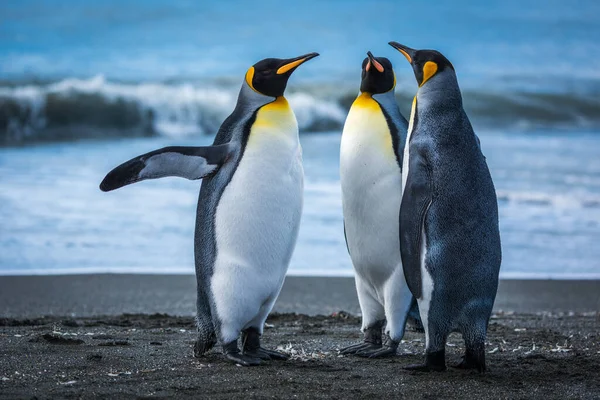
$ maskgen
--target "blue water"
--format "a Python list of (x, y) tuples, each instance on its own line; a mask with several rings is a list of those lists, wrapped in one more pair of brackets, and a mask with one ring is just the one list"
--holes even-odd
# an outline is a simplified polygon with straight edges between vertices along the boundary
[(367, 50), (392, 59), (398, 80), (397, 91), (401, 110), (406, 114), (416, 87), (409, 65), (386, 43), (392, 39), (416, 48), (436, 48), (448, 56), (457, 70), (467, 110), (479, 135), (498, 191), (503, 251), (502, 276), (600, 276), (600, 65), (600, 2), (594, 0), (566, 1), (491, 0), (486, 2), (450, 1), (260, 1), (109, 0), (100, 2), (73, 0), (5, 0), (0, 3), (0, 147), (0, 155), (0, 274), (29, 273), (132, 272), (193, 273), (193, 228), (199, 183), (173, 179), (141, 183), (109, 194), (99, 192), (97, 185), (108, 170), (130, 157), (165, 145), (206, 145), (234, 105), (241, 80), (248, 67), (264, 57), (290, 57), (317, 50), (322, 55), (296, 71), (288, 86), (288, 97), (299, 121), (306, 174), (305, 210), (298, 245), (291, 264), (292, 273), (348, 275), (353, 271), (344, 245), (338, 168), (340, 132), (351, 100), (358, 90), (361, 62)]
[[(401, 1), (319, 1), (285, 2), (270, 0), (240, 1), (126, 0), (97, 2), (74, 0), (5, 0), (0, 3), (0, 145), (85, 138), (155, 135), (178, 137), (213, 134), (234, 105), (241, 80), (248, 67), (264, 57), (290, 57), (318, 50), (322, 55), (296, 71), (289, 84), (290, 98), (303, 131), (341, 130), (349, 102), (358, 90), (361, 63), (367, 49), (394, 62), (403, 112), (408, 112), (416, 87), (412, 70), (403, 57), (386, 43), (392, 39), (417, 48), (434, 48), (442, 51), (454, 63), (465, 95), (465, 106), (476, 125), (489, 129), (600, 131), (600, 3), (594, 0), (566, 1), (494, 0), (478, 3), (463, 0)], [(124, 106), (114, 108), (118, 100)]]
[[(200, 183), (173, 178), (139, 183), (111, 193), (101, 193), (98, 186), (105, 173), (117, 164), (139, 153), (176, 143), (186, 145), (208, 144), (211, 140), (175, 141), (160, 138), (68, 143), (0, 150), (0, 274), (25, 273), (132, 272), (193, 273), (193, 235), (197, 197)], [(502, 276), (530, 276), (547, 277), (600, 276), (600, 159), (598, 155), (600, 136), (593, 134), (545, 135), (481, 132), (481, 140), (498, 192), (503, 253)], [(340, 133), (302, 135), (306, 179), (305, 206), (298, 244), (290, 266), (292, 274), (350, 275), (352, 267), (344, 242), (338, 165)]]
[(271, 56), (289, 57), (317, 50), (323, 56), (310, 68), (303, 68), (297, 72), (297, 79), (310, 78), (321, 80), (355, 78), (367, 50), (390, 58), (398, 64), (405, 62), (386, 42), (395, 40), (416, 48), (438, 48), (450, 58), (461, 75), (479, 77), (478, 83), (515, 78), (521, 83), (538, 84), (550, 90), (556, 85), (567, 87), (600, 77), (600, 3), (594, 0), (565, 1), (497, 0), (476, 3), (465, 0), (409, 1), (382, 0), (376, 1), (339, 0), (335, 1), (306, 0), (301, 2), (262, 1), (124, 0), (87, 1), (75, 0), (5, 0), (0, 3), (0, 78), (39, 78), (88, 77), (100, 74), (112, 79), (143, 80), (238, 76), (257, 60)]

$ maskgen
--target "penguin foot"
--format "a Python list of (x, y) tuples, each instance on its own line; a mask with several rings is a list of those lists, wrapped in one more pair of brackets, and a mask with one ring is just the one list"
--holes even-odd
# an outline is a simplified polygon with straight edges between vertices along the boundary
[(363, 342), (349, 346), (339, 350), (339, 353), (343, 355), (354, 354), (361, 351), (372, 351), (381, 349), (382, 341), (382, 328), (385, 323), (385, 320), (381, 320), (376, 322), (370, 326), (365, 329)]
[(250, 355), (242, 354), (239, 349), (237, 345), (237, 339), (227, 344), (223, 345), (223, 352), (226, 358), (236, 364), (244, 366), (256, 366), (261, 364), (261, 359)]
[(368, 358), (381, 358), (395, 356), (396, 352), (399, 342), (392, 340), (388, 334), (385, 334), (383, 344), (377, 349), (370, 349), (361, 350), (355, 353), (358, 356)]
[(405, 370), (421, 372), (430, 372), (432, 371), (437, 372), (441, 372), (446, 370), (445, 357), (445, 350), (441, 350), (436, 352), (427, 353), (426, 358), (425, 364), (417, 364), (409, 365), (404, 367)]
[(355, 353), (356, 356), (367, 358), (378, 358), (391, 357), (396, 355), (396, 350), (395, 348), (391, 348), (385, 347), (384, 346), (377, 349), (369, 350), (365, 350)]
[(358, 352), (367, 351), (374, 351), (382, 349), (380, 344), (375, 344), (367, 342), (363, 342), (358, 344), (357, 344), (346, 347), (340, 350), (339, 353), (343, 355), (357, 354)]
[(260, 344), (260, 334), (258, 329), (252, 327), (242, 331), (243, 354), (252, 357), (267, 361), (270, 360), (286, 360), (290, 357), (287, 354), (273, 350), (263, 348)]
[(284, 361), (289, 359), (289, 355), (284, 353), (273, 350), (271, 350), (260, 347), (260, 348), (256, 349), (252, 351), (244, 351), (244, 355), (248, 355), (249, 356), (258, 358), (265, 361), (272, 360), (280, 360)]
[(446, 370), (446, 366), (421, 364), (410, 364), (412, 365), (405, 366), (404, 369), (409, 371), (424, 372), (442, 372)]
[(402, 368), (409, 371), (422, 372), (431, 372), (432, 370), (425, 364), (411, 364), (404, 367)]
[(235, 364), (239, 364), (239, 365), (248, 367), (249, 366), (257, 366), (261, 364), (261, 360), (258, 358), (256, 358), (241, 354), (242, 353), (239, 353), (235, 354), (224, 354), (227, 359)]

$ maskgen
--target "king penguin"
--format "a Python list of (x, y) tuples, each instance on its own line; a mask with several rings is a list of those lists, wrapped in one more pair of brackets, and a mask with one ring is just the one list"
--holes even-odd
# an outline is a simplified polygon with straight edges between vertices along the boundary
[(485, 352), (484, 345), (489, 320), (497, 291), (501, 254), (497, 201), (494, 185), (477, 137), (463, 108), (461, 94), (453, 65), (441, 53), (431, 50), (415, 50), (395, 42), (389, 44), (404, 55), (412, 67), (419, 87), (412, 106), (403, 162), (403, 193), (400, 218), (402, 227), (401, 240), (402, 261), (407, 282), (418, 303), (426, 338), (426, 364), (406, 367), (413, 370), (436, 371), (445, 370), (445, 346), (448, 335), (453, 331), (460, 332), (465, 340), (466, 350), (463, 360), (457, 367), (485, 372)]
[[(173, 176), (194, 180), (203, 178), (197, 209), (195, 241), (195, 261), (197, 281), (197, 316), (198, 338), (193, 352), (198, 358), (219, 342), (227, 359), (244, 366), (258, 365), (263, 360), (288, 358), (283, 353), (263, 348), (259, 343), (265, 321), (282, 287), (297, 237), (303, 204), (303, 178), (302, 155), (296, 118), (284, 95), (288, 79), (295, 69), (319, 54), (311, 53), (291, 59), (264, 59), (247, 70), (234, 112), (223, 122), (211, 147), (168, 147), (139, 156), (117, 167), (108, 174), (100, 185), (101, 190), (108, 191), (142, 180)], [(242, 351), (238, 346), (240, 331), (242, 335)]]
[(362, 78), (359, 95), (352, 105), (343, 128), (340, 155), (340, 170), (345, 238), (355, 272), (355, 283), (362, 315), (363, 342), (340, 350), (342, 354), (353, 354), (371, 358), (395, 355), (399, 343), (403, 336), (408, 315), (413, 299), (404, 277), (402, 266), (399, 239), (399, 217), (401, 200), (403, 143), (402, 135), (407, 129), (407, 122), (398, 109), (394, 93), (396, 81), (392, 65), (387, 58), (375, 57), (369, 51), (362, 64)]

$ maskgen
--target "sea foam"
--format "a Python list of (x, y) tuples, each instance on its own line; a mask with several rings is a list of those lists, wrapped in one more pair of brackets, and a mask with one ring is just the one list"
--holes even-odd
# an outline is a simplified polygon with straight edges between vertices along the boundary
[[(0, 145), (14, 145), (45, 141), (60, 141), (90, 138), (103, 138), (149, 136), (186, 137), (197, 135), (213, 135), (234, 108), (239, 90), (239, 82), (215, 79), (202, 82), (118, 82), (108, 80), (99, 75), (88, 79), (70, 78), (50, 83), (6, 84), (0, 87)], [(463, 92), (465, 107), (476, 128), (531, 130), (545, 128), (573, 130), (600, 127), (600, 96), (586, 92), (552, 93), (525, 92), (467, 88)], [(348, 83), (341, 84), (302, 83), (291, 85), (286, 94), (297, 116), (301, 133), (309, 132), (341, 130), (348, 110), (357, 93), (356, 84)], [(411, 82), (399, 82), (396, 91), (400, 109), (407, 117), (412, 97)]]

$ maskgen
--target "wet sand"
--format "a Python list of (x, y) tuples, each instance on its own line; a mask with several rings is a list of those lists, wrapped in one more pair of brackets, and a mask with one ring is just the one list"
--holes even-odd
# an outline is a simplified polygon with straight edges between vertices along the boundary
[[(117, 315), (125, 313), (166, 313), (170, 315), (191, 316), (195, 314), (196, 282), (194, 275), (165, 275), (96, 274), (90, 275), (36, 276), (0, 276), (0, 316), (11, 317), (35, 317), (52, 315), (63, 316), (78, 316)], [(501, 280), (494, 309), (498, 311), (513, 311), (522, 313), (551, 312), (586, 312), (600, 310), (600, 280), (565, 280), (561, 281), (547, 280)], [(337, 277), (292, 277), (287, 278), (273, 311), (284, 313), (296, 312), (311, 315), (328, 315), (341, 309), (357, 315), (360, 311), (353, 278)]]
[[(402, 366), (421, 361), (424, 348), (423, 334), (412, 329), (407, 332), (395, 358), (377, 360), (366, 360), (351, 356), (341, 358), (336, 350), (360, 340), (360, 319), (339, 309), (353, 310), (351, 280), (340, 278), (289, 278), (277, 307), (311, 314), (272, 314), (262, 341), (266, 347), (279, 348), (291, 355), (291, 360), (284, 362), (267, 362), (256, 368), (241, 368), (225, 361), (217, 348), (199, 360), (193, 357), (192, 348), (195, 337), (193, 318), (193, 292), (191, 310), (187, 301), (194, 282), (190, 277), (97, 276), (82, 277), (0, 277), (0, 368), (0, 398), (243, 398), (480, 398), (600, 398), (600, 315), (598, 311), (598, 282), (504, 281), (496, 304), (506, 309), (493, 315), (486, 345), (488, 371), (485, 375), (449, 368), (445, 373), (417, 373), (403, 370)], [(452, 334), (448, 341), (447, 362), (451, 365), (459, 362), (464, 348), (460, 335)], [(181, 310), (178, 316), (153, 313), (164, 309)], [(143, 314), (121, 314), (134, 309), (143, 309)], [(525, 283), (528, 290), (512, 293)]]

